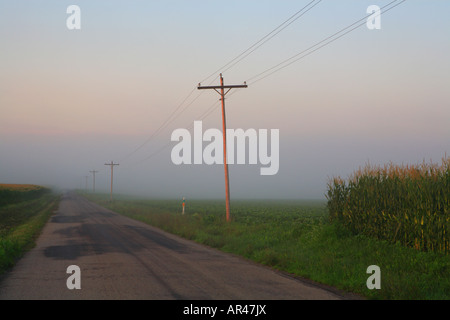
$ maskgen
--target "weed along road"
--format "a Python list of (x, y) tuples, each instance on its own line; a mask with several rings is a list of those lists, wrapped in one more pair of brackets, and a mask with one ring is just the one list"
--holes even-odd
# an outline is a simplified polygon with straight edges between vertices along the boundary
[(74, 193), (67, 193), (63, 197), (58, 210), (49, 220), (38, 239), (35, 247), (24, 255), (17, 263), (13, 269), (5, 274), (0, 281), (0, 299), (201, 299), (338, 299), (343, 298), (336, 293), (315, 286), (232, 255), (220, 252), (164, 232), (145, 224), (117, 214), (99, 206)]

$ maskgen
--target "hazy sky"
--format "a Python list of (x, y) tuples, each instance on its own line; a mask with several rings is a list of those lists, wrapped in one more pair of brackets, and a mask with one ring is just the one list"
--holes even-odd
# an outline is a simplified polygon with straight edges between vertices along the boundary
[[(174, 129), (191, 127), (220, 98), (213, 90), (192, 91), (200, 81), (217, 71), (216, 76), (201, 84), (218, 84), (218, 69), (263, 37), (311, 1), (248, 0), (219, 2), (214, 0), (176, 1), (0, 1), (0, 182), (45, 184), (65, 188), (84, 188), (86, 175), (91, 189), (93, 179), (88, 170), (98, 170), (96, 177), (97, 190), (107, 191), (109, 187), (109, 168), (103, 163), (113, 161), (121, 163), (114, 170), (114, 185), (117, 192), (169, 197), (224, 197), (224, 174), (222, 165), (173, 165), (170, 156), (172, 146), (170, 136)], [(368, 5), (384, 6), (391, 1), (324, 0), (232, 68), (222, 73), (226, 84), (241, 84), (248, 80), (248, 88), (235, 91), (226, 101), (228, 128), (280, 129), (280, 169), (275, 176), (259, 176), (260, 165), (230, 165), (231, 198), (323, 198), (328, 178), (337, 175), (345, 177), (369, 161), (374, 164), (399, 163), (438, 162), (450, 149), (450, 1), (408, 0), (381, 16), (381, 30), (369, 30), (365, 25), (293, 64), (254, 84), (250, 79), (255, 75), (306, 49), (365, 16)], [(66, 9), (73, 3), (81, 8), (81, 30), (68, 30)], [(220, 104), (215, 104), (215, 110), (204, 120), (203, 128), (221, 128)], [(158, 134), (153, 135), (179, 105), (183, 112)], [(168, 146), (156, 155), (148, 157), (163, 146)]]

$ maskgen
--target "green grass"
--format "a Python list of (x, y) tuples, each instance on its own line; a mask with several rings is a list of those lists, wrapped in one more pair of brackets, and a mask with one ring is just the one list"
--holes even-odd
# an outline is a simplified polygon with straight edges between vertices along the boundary
[[(111, 204), (107, 195), (84, 194), (87, 198), (126, 216), (139, 220), (167, 231), (209, 246), (245, 257), (273, 268), (306, 278), (372, 299), (450, 299), (450, 259), (448, 255), (430, 252), (422, 252), (396, 244), (362, 235), (355, 235), (336, 222), (330, 222), (325, 201), (232, 201), (232, 220), (229, 224), (225, 220), (225, 201), (199, 200), (186, 200), (186, 215), (181, 215), (181, 200), (156, 200), (134, 199), (118, 195)], [(369, 265), (378, 265), (381, 270), (381, 290), (369, 290), (366, 285), (366, 280), (370, 276), (366, 271)]]
[(0, 274), (11, 268), (20, 257), (28, 250), (34, 246), (35, 240), (43, 227), (57, 206), (59, 197), (48, 190), (35, 193), (31, 196), (26, 196), (24, 201), (18, 202), (16, 197), (11, 198), (11, 204), (8, 204), (7, 199), (3, 198), (3, 204), (0, 208)]

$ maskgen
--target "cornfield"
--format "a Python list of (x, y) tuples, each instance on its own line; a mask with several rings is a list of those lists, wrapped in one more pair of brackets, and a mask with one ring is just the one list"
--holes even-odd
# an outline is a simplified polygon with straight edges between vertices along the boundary
[(404, 245), (418, 250), (439, 252), (449, 254), (450, 247), (450, 158), (444, 157), (441, 164), (427, 164), (399, 166), (392, 163), (383, 167), (367, 165), (357, 171), (346, 181), (337, 176), (328, 182), (327, 199), (327, 204), (331, 219), (340, 222), (353, 232), (357, 234), (362, 234), (395, 243), (399, 242)]

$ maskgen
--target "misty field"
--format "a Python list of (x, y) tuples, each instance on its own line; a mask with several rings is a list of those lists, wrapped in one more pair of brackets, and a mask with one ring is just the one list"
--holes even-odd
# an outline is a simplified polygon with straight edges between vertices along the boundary
[(58, 201), (58, 196), (52, 193), (50, 189), (41, 186), (31, 185), (0, 184), (0, 273), (13, 266), (16, 260), (27, 250), (33, 246), (35, 239), (57, 206)]
[[(406, 247), (398, 243), (394, 244), (362, 234), (356, 234), (337, 221), (330, 221), (327, 205), (327, 201), (252, 201), (236, 200), (232, 201), (232, 222), (225, 222), (225, 204), (223, 200), (186, 200), (186, 213), (182, 215), (182, 200), (172, 200), (140, 199), (117, 195), (112, 203), (107, 195), (81, 193), (87, 198), (116, 212), (152, 225), (191, 240), (231, 253), (236, 254), (279, 270), (371, 299), (450, 299), (450, 255), (433, 252), (424, 252)], [(369, 290), (365, 284), (370, 274), (366, 273), (367, 267), (375, 264), (381, 268), (381, 290)]]

